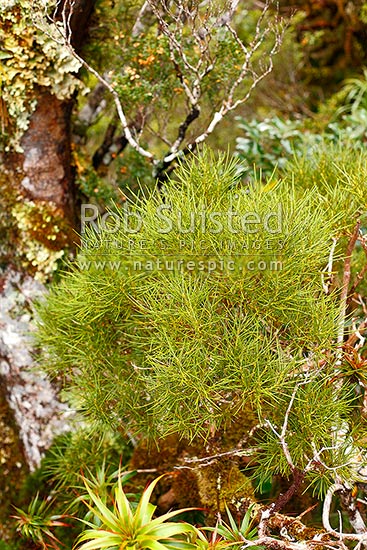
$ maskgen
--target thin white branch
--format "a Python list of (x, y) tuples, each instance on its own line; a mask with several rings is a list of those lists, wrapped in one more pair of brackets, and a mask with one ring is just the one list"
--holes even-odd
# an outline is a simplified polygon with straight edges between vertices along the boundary
[(139, 143), (134, 138), (128, 124), (127, 119), (118, 94), (111, 84), (97, 71), (92, 67), (80, 56), (76, 52), (69, 42), (65, 42), (65, 45), (72, 55), (108, 89), (113, 98), (116, 108), (125, 136), (131, 147), (144, 157), (154, 160), (154, 155), (139, 145)]
[[(172, 47), (174, 51), (178, 51), (186, 69), (194, 73), (196, 72), (196, 68), (189, 62), (187, 57), (183, 50), (181, 41), (177, 39), (174, 32), (170, 29), (168, 24), (162, 16), (159, 9), (157, 7), (155, 0), (148, 0), (151, 8), (154, 14), (159, 22), (162, 33), (168, 38), (169, 42)], [(180, 32), (180, 39), (182, 38), (182, 32), (183, 24), (182, 20), (177, 18), (178, 23)]]
[[(327, 265), (324, 270), (323, 270), (321, 275), (322, 281), (323, 291), (324, 289), (325, 294), (328, 294), (332, 280), (333, 270), (333, 259), (337, 242), (338, 242), (338, 239), (333, 237), (332, 240), (332, 245), (330, 251)], [(326, 282), (325, 279), (325, 273), (326, 275)]]
[(325, 497), (324, 501), (322, 517), (323, 525), (326, 531), (336, 537), (342, 540), (354, 540), (359, 541), (363, 544), (367, 544), (367, 532), (365, 529), (363, 532), (351, 534), (348, 533), (338, 532), (331, 527), (330, 520), (330, 513), (331, 505), (334, 494), (338, 491), (345, 491), (345, 487), (341, 484), (336, 483), (329, 488)]
[(354, 346), (354, 349), (358, 351), (360, 349), (364, 346), (366, 339), (360, 332), (361, 328), (365, 329), (365, 324), (366, 320), (365, 320), (361, 323), (359, 327), (357, 327), (355, 318), (353, 318), (352, 323), (353, 332), (354, 336), (358, 339), (358, 343)]
[(198, 463), (205, 462), (211, 460), (220, 458), (226, 456), (252, 456), (255, 452), (259, 451), (259, 448), (251, 448), (247, 449), (235, 449), (228, 451), (209, 456), (198, 458), (185, 458), (185, 463), (189, 464), (194, 463)]
[(120, 121), (124, 131), (125, 136), (131, 147), (137, 151), (142, 156), (149, 159), (154, 160), (154, 157), (152, 153), (140, 146), (138, 142), (134, 138), (128, 124), (127, 119), (118, 94), (111, 84), (82, 58), (75, 51), (69, 44), (67, 46), (70, 52), (77, 59), (82, 63), (85, 68), (93, 74), (101, 83), (105, 85), (110, 92), (113, 98), (117, 111)]
[(291, 457), (288, 445), (286, 441), (286, 433), (287, 431), (290, 412), (294, 402), (299, 385), (297, 384), (294, 389), (288, 406), (286, 412), (282, 428), (280, 435), (280, 440), (284, 454), (288, 463), (292, 470), (296, 469), (295, 468), (293, 461)]
[(267, 424), (278, 438), (280, 442), (283, 452), (288, 464), (293, 472), (296, 469), (291, 456), (286, 438), (290, 413), (293, 406), (296, 394), (300, 386), (309, 383), (310, 379), (306, 378), (303, 382), (300, 382), (296, 384), (293, 390), (292, 395), (285, 414), (283, 423), (282, 428), (280, 433), (277, 432), (270, 422), (271, 421), (266, 421)]
[(323, 447), (319, 450), (317, 450), (314, 442), (312, 440), (311, 445), (314, 451), (314, 455), (309, 461), (305, 468), (305, 472), (310, 471), (312, 468), (313, 464), (318, 463), (326, 470), (331, 471), (337, 472), (337, 470), (346, 467), (353, 465), (354, 461), (347, 461), (349, 462), (334, 467), (330, 467), (325, 464), (322, 460), (320, 455), (326, 451), (330, 451), (337, 450), (339, 446), (336, 445)]
[[(238, 77), (232, 85), (226, 98), (218, 111), (214, 113), (213, 117), (205, 131), (194, 140), (194, 144), (197, 145), (205, 141), (214, 130), (220, 121), (226, 116), (228, 112), (234, 111), (240, 105), (246, 102), (251, 95), (254, 89), (273, 69), (273, 57), (279, 50), (281, 44), (284, 30), (275, 30), (275, 43), (268, 55), (269, 60), (267, 68), (258, 74), (251, 68), (251, 59), (263, 41), (263, 37), (253, 41), (248, 49), (247, 49), (238, 38), (242, 45), (243, 51), (246, 52), (245, 59)], [(234, 102), (234, 95), (237, 89), (249, 74), (252, 76), (252, 82), (246, 93), (239, 99)], [(237, 35), (233, 28), (227, 25), (227, 27), (231, 30), (232, 34)], [(259, 33), (259, 23), (256, 32)]]
[(232, 20), (234, 15), (236, 11), (240, 0), (231, 0), (229, 3), (229, 9), (218, 18), (217, 22), (217, 26), (224, 26)]

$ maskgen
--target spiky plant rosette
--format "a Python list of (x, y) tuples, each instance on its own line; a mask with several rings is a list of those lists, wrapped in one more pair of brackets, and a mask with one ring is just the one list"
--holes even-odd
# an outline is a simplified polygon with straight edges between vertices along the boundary
[[(309, 392), (318, 387), (318, 400), (309, 400), (307, 413), (312, 419), (317, 446), (328, 445), (341, 413), (350, 411), (349, 394), (342, 389), (338, 398), (330, 401), (329, 371), (334, 367), (330, 350), (335, 348), (336, 322), (339, 305), (334, 293), (324, 293), (321, 277), (328, 262), (333, 237), (344, 230), (341, 218), (315, 187), (304, 191), (296, 186), (272, 179), (265, 185), (239, 182), (237, 164), (223, 156), (217, 159), (207, 150), (191, 162), (180, 166), (172, 180), (165, 183), (162, 189), (119, 210), (113, 210), (85, 228), (82, 248), (75, 263), (39, 308), (38, 341), (45, 350), (44, 363), (48, 371), (64, 378), (66, 395), (73, 404), (90, 418), (130, 432), (158, 436), (176, 433), (188, 438), (207, 435), (227, 426), (240, 415), (248, 413), (281, 424), (295, 385), (302, 381), (307, 369)], [(299, 391), (291, 418), (298, 431), (294, 440), (295, 455), (302, 465), (305, 456), (314, 452), (303, 413), (304, 391)], [(279, 444), (271, 456), (279, 459)]]
[(169, 521), (186, 510), (176, 510), (155, 518), (153, 518), (156, 507), (150, 501), (154, 489), (162, 476), (158, 477), (145, 489), (135, 510), (134, 511), (123, 490), (120, 476), (115, 490), (113, 509), (108, 507), (85, 479), (85, 486), (92, 504), (86, 504), (95, 517), (97, 522), (83, 521), (88, 527), (79, 537), (76, 547), (80, 550), (97, 550), (105, 548), (121, 549), (130, 548), (134, 550), (195, 550), (195, 546), (189, 542), (188, 535), (196, 535), (197, 529), (188, 523)]

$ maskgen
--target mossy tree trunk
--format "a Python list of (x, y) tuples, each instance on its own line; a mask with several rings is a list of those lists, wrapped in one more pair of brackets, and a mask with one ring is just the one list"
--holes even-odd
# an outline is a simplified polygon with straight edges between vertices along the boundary
[[(41, 453), (49, 444), (53, 435), (65, 427), (65, 417), (60, 419), (60, 413), (65, 413), (67, 407), (60, 404), (50, 382), (29, 370), (33, 362), (29, 339), (25, 336), (32, 318), (31, 300), (43, 291), (42, 283), (47, 281), (67, 248), (74, 245), (77, 219), (76, 195), (72, 162), (71, 121), (73, 98), (59, 99), (52, 91), (52, 87), (34, 85), (28, 105), (37, 104), (30, 117), (28, 127), (19, 141), (21, 148), (0, 152), (0, 191), (1, 199), (0, 228), (0, 302), (0, 374), (2, 382), (2, 395), (6, 395), (11, 408), (1, 422), (8, 422), (8, 429), (20, 439), (13, 444), (23, 450), (28, 464), (21, 468), (19, 456), (14, 455), (17, 471), (25, 473), (28, 467), (33, 468), (39, 463)], [(89, 22), (96, 0), (75, 0), (71, 21), (72, 29), (75, 36), (74, 47), (80, 49), (85, 41)], [(6, 442), (1, 442), (0, 455), (6, 451)], [(7, 502), (0, 506), (0, 523), (2, 524), (1, 510), (7, 508)], [(13, 466), (6, 458), (6, 466), (10, 472)], [(19, 11), (15, 14), (21, 13), (22, 3), (19, 2)], [(10, 132), (15, 123), (10, 121)], [(19, 427), (19, 435), (15, 426), (17, 422)]]
[[(71, 116), (73, 99), (60, 99), (54, 95), (52, 88), (41, 87), (35, 87), (34, 96), (28, 103), (36, 102), (36, 108), (30, 118), (30, 123), (21, 140), (22, 153), (9, 153), (3, 158), (9, 186), (14, 189), (18, 189), (21, 194), (28, 199), (36, 202), (41, 201), (43, 205), (50, 203), (53, 209), (57, 210), (58, 215), (71, 225), (75, 227), (76, 217), (74, 179), (71, 154)], [(75, 0), (73, 4), (70, 26), (72, 33), (72, 45), (77, 51), (81, 49), (86, 38), (88, 26), (96, 0)], [(57, 19), (64, 10), (68, 11), (68, 0), (63, 0), (58, 5)]]

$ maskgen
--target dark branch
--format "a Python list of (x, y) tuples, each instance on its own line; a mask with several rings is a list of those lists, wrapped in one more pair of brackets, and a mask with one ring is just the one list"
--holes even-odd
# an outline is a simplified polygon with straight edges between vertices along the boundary
[(88, 27), (88, 23), (94, 9), (97, 0), (62, 0), (58, 5), (53, 18), (57, 21), (62, 21), (64, 13), (68, 17), (71, 12), (70, 23), (70, 27), (71, 31), (70, 42), (73, 47), (76, 51), (79, 51), (83, 43)]
[(284, 494), (280, 494), (277, 499), (271, 507), (271, 515), (274, 515), (275, 513), (280, 511), (299, 490), (305, 476), (305, 473), (295, 468), (293, 471), (293, 482)]
[(95, 152), (92, 158), (92, 163), (94, 168), (97, 169), (102, 163), (105, 156), (109, 151), (114, 142), (114, 138), (117, 127), (117, 121), (115, 117), (109, 124), (106, 130), (104, 138), (102, 143), (98, 149)]
[(160, 188), (169, 177), (176, 167), (178, 159), (183, 160), (187, 156), (194, 152), (198, 145), (195, 141), (192, 143), (188, 144), (185, 148), (180, 151), (179, 157), (175, 157), (175, 158), (167, 162), (163, 161), (157, 165), (155, 174), (154, 174), (158, 182), (158, 188)]
[(191, 110), (188, 114), (185, 120), (180, 124), (178, 132), (177, 143), (181, 144), (185, 137), (188, 128), (193, 121), (199, 117), (200, 113), (200, 108), (197, 106), (193, 106)]

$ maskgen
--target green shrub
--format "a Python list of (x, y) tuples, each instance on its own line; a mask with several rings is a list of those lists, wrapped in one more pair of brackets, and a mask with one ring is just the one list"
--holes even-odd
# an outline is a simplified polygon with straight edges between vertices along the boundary
[[(206, 438), (225, 428), (244, 413), (259, 419), (261, 447), (256, 458), (262, 480), (272, 473), (288, 474), (291, 468), (280, 446), (278, 431), (291, 401), (289, 448), (296, 468), (304, 469), (317, 449), (330, 448), (346, 417), (350, 435), (357, 430), (354, 412), (359, 403), (351, 384), (338, 388), (338, 399), (333, 398), (334, 390), (330, 383), (335, 367), (340, 309), (337, 292), (324, 293), (321, 277), (329, 260), (332, 237), (339, 238), (353, 227), (360, 203), (358, 194), (351, 183), (349, 189), (338, 179), (329, 197), (315, 185), (304, 188), (291, 181), (245, 184), (238, 181), (236, 164), (206, 152), (189, 165), (181, 166), (174, 181), (169, 181), (162, 190), (103, 220), (98, 228), (87, 228), (77, 262), (39, 308), (38, 342), (48, 351), (43, 360), (49, 372), (65, 377), (65, 390), (72, 404), (97, 423), (105, 422), (115, 429), (156, 437), (173, 433), (189, 438), (200, 436)], [(354, 462), (344, 460), (351, 440), (345, 437), (335, 453), (325, 453), (324, 461), (349, 480), (357, 476)], [(342, 212), (335, 206), (348, 203), (348, 211)], [(306, 474), (312, 478), (311, 466)]]

